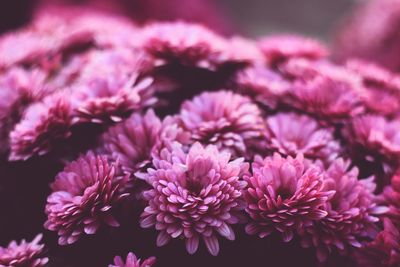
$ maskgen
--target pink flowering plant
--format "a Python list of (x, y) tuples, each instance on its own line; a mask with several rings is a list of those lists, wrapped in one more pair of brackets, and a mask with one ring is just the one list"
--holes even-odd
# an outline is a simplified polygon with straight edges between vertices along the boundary
[[(400, 265), (400, 76), (377, 65), (359, 60), (350, 60), (340, 65), (329, 59), (330, 50), (319, 42), (302, 36), (278, 35), (252, 40), (237, 36), (225, 37), (201, 25), (185, 22), (156, 22), (139, 26), (118, 17), (97, 13), (85, 12), (75, 19), (62, 14), (51, 15), (43, 13), (25, 27), (0, 37), (0, 206), (3, 216), (0, 222), (0, 236), (6, 239), (0, 250), (0, 266), (20, 267), (67, 266), (151, 267), (158, 266), (260, 266), (260, 262), (269, 266), (371, 266), (392, 267)], [(24, 237), (35, 238), (30, 243)]]

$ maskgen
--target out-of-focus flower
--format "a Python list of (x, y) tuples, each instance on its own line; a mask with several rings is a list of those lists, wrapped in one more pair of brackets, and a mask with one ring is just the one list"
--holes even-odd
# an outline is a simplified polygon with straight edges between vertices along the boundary
[(41, 102), (31, 105), (26, 111), (20, 122), (18, 123), (10, 134), (10, 142), (11, 152), (9, 158), (11, 160), (25, 160), (35, 155), (43, 155), (49, 152), (61, 142), (70, 136), (71, 116), (71, 107), (70, 103), (63, 93), (52, 95), (47, 97)]
[(23, 267), (27, 266), (32, 267), (41, 267), (46, 265), (48, 261), (48, 258), (44, 256), (44, 245), (40, 243), (42, 238), (42, 234), (38, 234), (31, 242), (27, 242), (23, 239), (19, 244), (15, 241), (11, 241), (8, 246), (4, 248), (0, 246), (0, 266), (9, 267)]
[(301, 153), (307, 158), (317, 160), (322, 160), (325, 162), (329, 162), (337, 157), (340, 150), (340, 143), (334, 139), (333, 133), (333, 129), (320, 126), (317, 121), (312, 118), (305, 115), (301, 115), (294, 113), (280, 113), (278, 114), (267, 118), (267, 133), (270, 150), (271, 149), (284, 155), (296, 156), (296, 155)]
[(384, 218), (383, 221), (384, 228), (377, 236), (373, 241), (367, 244), (357, 251), (352, 255), (359, 267), (394, 267), (399, 266), (400, 262), (400, 235), (398, 226), (394, 225), (392, 221), (388, 218)]
[(398, 130), (400, 126), (400, 121), (396, 119), (392, 120), (389, 120), (384, 117), (375, 115), (364, 115), (355, 118), (344, 128), (343, 133), (347, 141), (355, 147), (355, 149), (362, 149), (372, 156), (377, 155), (390, 160), (398, 159), (400, 155), (400, 134)]
[(362, 1), (355, 9), (348, 18), (344, 20), (336, 35), (335, 57), (340, 60), (345, 60), (349, 58), (362, 58), (382, 65), (394, 71), (400, 71), (400, 49), (398, 48), (400, 43), (400, 37), (398, 30), (400, 23), (400, 5), (398, 0), (372, 0), (368, 1)]
[(273, 36), (267, 37), (260, 39), (258, 44), (260, 48), (263, 53), (266, 60), (270, 66), (274, 66), (287, 60), (293, 58), (304, 58), (312, 60), (320, 59), (328, 56), (328, 49), (321, 43), (313, 39), (295, 35), (275, 35)]
[(96, 156), (93, 152), (88, 152), (87, 154), (68, 164), (63, 171), (59, 173), (51, 187), (53, 191), (47, 200), (46, 211), (48, 218), (45, 224), (45, 228), (51, 231), (57, 231), (59, 236), (58, 241), (60, 245), (65, 245), (74, 243), (84, 234), (94, 234), (100, 226), (104, 224), (115, 227), (119, 226), (113, 215), (114, 209), (127, 194), (123, 192), (125, 185), (127, 181), (126, 176), (120, 176), (117, 172), (118, 168), (117, 163), (109, 163), (106, 156)]
[(325, 173), (324, 184), (324, 190), (336, 192), (323, 206), (323, 210), (327, 212), (326, 216), (299, 230), (302, 240), (302, 246), (307, 247), (314, 246), (317, 250), (317, 257), (321, 262), (325, 261), (332, 251), (337, 251), (342, 254), (347, 254), (353, 248), (361, 248), (363, 240), (370, 238), (374, 238), (377, 233), (375, 224), (379, 220), (376, 215), (381, 214), (387, 211), (386, 207), (377, 206), (373, 192), (376, 187), (372, 177), (368, 179), (358, 180), (358, 170), (356, 167), (349, 169), (350, 161), (346, 162), (342, 159), (338, 159), (329, 166)]
[(160, 152), (161, 157), (153, 160), (154, 169), (148, 169), (148, 180), (154, 188), (144, 194), (149, 203), (141, 217), (141, 226), (145, 228), (155, 227), (160, 232), (157, 238), (157, 245), (162, 246), (166, 244), (173, 238), (181, 238), (185, 240), (187, 250), (191, 255), (197, 251), (200, 239), (204, 241), (209, 252), (213, 255), (219, 254), (219, 244), (217, 236), (220, 235), (230, 240), (235, 240), (235, 235), (231, 226), (239, 222), (240, 211), (244, 208), (241, 191), (247, 184), (240, 179), (248, 171), (248, 166), (241, 158), (230, 162), (230, 154), (225, 152), (219, 152), (216, 146), (210, 145), (204, 148), (201, 144), (195, 143), (186, 154), (180, 144), (176, 143), (169, 149), (165, 148)]
[(278, 153), (273, 156), (264, 158), (256, 157), (252, 166), (253, 175), (245, 178), (248, 183), (248, 187), (244, 190), (244, 197), (247, 203), (246, 211), (250, 217), (250, 221), (246, 227), (246, 232), (252, 235), (257, 234), (261, 239), (275, 232), (281, 233), (283, 241), (288, 242), (293, 238), (294, 234), (298, 229), (311, 225), (313, 221), (323, 219), (328, 213), (322, 208), (335, 191), (324, 190), (323, 185), (323, 174), (318, 167), (311, 165), (306, 167), (301, 154), (294, 158), (290, 157), (282, 158)]
[(400, 76), (397, 75), (389, 71), (374, 64), (359, 60), (352, 60), (347, 62), (346, 67), (350, 70), (355, 72), (361, 76), (363, 89), (362, 100), (369, 111), (380, 114), (389, 115), (398, 113), (400, 110)]
[(287, 94), (291, 87), (291, 83), (283, 78), (282, 76), (275, 72), (267, 68), (260, 66), (255, 67), (251, 67), (239, 72), (235, 80), (235, 83), (240, 93), (251, 96), (254, 100), (272, 109), (277, 108), (278, 104), (283, 101), (283, 99), (287, 97)]
[(134, 253), (131, 252), (127, 254), (126, 260), (125, 260), (119, 256), (116, 256), (114, 259), (114, 263), (109, 265), (109, 267), (150, 267), (154, 265), (156, 261), (156, 258), (154, 257), (149, 258), (145, 260), (142, 263), (140, 259), (138, 259)]
[(182, 127), (191, 133), (191, 140), (198, 141), (204, 144), (214, 144), (220, 149), (225, 149), (235, 156), (249, 156), (263, 138), (265, 128), (265, 124), (262, 118), (260, 109), (247, 97), (228, 91), (220, 91), (216, 92), (206, 92), (194, 98), (193, 100), (184, 102), (181, 108), (180, 115), (182, 122)]
[(383, 195), (383, 200), (385, 204), (389, 205), (389, 210), (388, 214), (387, 214), (396, 225), (400, 226), (400, 177), (398, 172), (392, 177), (391, 182), (391, 184), (385, 188)]
[(156, 65), (161, 65), (177, 63), (187, 66), (198, 67), (213, 70), (215, 70), (222, 65), (230, 63), (244, 64), (254, 58), (248, 52), (244, 52), (238, 48), (243, 47), (244, 43), (239, 40), (235, 39), (233, 41), (235, 45), (229, 46), (227, 40), (206, 28), (198, 24), (187, 23), (183, 22), (166, 22), (164, 23), (157, 23), (151, 24), (144, 28), (142, 33), (141, 42), (143, 49), (156, 60)]
[(316, 116), (323, 117), (327, 119), (339, 119), (346, 118), (353, 116), (362, 112), (360, 86), (361, 80), (358, 76), (344, 68), (325, 62), (313, 62), (302, 59), (292, 59), (282, 66), (283, 72), (293, 80), (293, 86), (291, 94), (293, 99), (291, 104), (299, 109), (304, 110)]

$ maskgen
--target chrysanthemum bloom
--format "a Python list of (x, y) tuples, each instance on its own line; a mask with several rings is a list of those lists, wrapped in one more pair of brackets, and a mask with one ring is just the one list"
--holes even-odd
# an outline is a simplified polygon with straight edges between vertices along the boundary
[(147, 259), (142, 262), (140, 261), (142, 260), (138, 259), (134, 253), (131, 252), (127, 254), (126, 260), (125, 260), (119, 256), (116, 256), (114, 259), (114, 263), (109, 265), (109, 267), (150, 267), (154, 265), (156, 261), (155, 257), (152, 257)]
[(61, 142), (70, 136), (71, 116), (71, 106), (64, 94), (56, 94), (45, 98), (43, 101), (30, 106), (26, 111), (21, 121), (18, 123), (10, 134), (10, 142), (11, 152), (9, 158), (11, 160), (25, 160), (35, 155), (43, 155), (49, 152)]
[(291, 94), (293, 98), (291, 105), (320, 117), (333, 120), (341, 119), (356, 115), (363, 111), (361, 104), (361, 95), (359, 87), (361, 82), (358, 76), (344, 68), (325, 62), (313, 62), (302, 59), (293, 59), (282, 67), (285, 74), (293, 79), (293, 86)]
[(375, 115), (364, 115), (355, 118), (344, 128), (343, 133), (347, 141), (356, 148), (365, 150), (372, 156), (376, 155), (391, 160), (397, 160), (400, 156), (400, 132), (399, 134), (400, 121), (396, 119), (392, 120), (389, 120), (384, 117)]
[(359, 60), (352, 60), (346, 63), (346, 67), (350, 70), (355, 72), (361, 76), (363, 89), (362, 100), (369, 111), (380, 114), (386, 115), (397, 114), (400, 110), (400, 76), (397, 75), (389, 71), (374, 64)]
[(102, 137), (100, 143), (103, 145), (101, 149), (103, 153), (111, 156), (114, 160), (118, 160), (124, 172), (141, 176), (141, 172), (145, 171), (145, 169), (151, 162), (153, 153), (157, 153), (162, 147), (164, 142), (170, 142), (177, 141), (184, 144), (188, 143), (189, 134), (184, 132), (171, 117), (165, 118), (163, 122), (156, 116), (153, 110), (149, 110), (143, 115), (135, 113), (129, 118), (123, 122), (109, 129)]
[(385, 207), (377, 206), (373, 192), (376, 187), (372, 177), (364, 180), (358, 180), (358, 170), (356, 167), (349, 169), (350, 161), (347, 162), (342, 159), (336, 159), (325, 172), (324, 185), (324, 190), (336, 192), (324, 205), (323, 208), (327, 213), (325, 217), (299, 230), (302, 240), (302, 247), (309, 247), (314, 246), (317, 250), (317, 257), (319, 261), (325, 261), (332, 251), (336, 251), (342, 254), (346, 254), (354, 248), (358, 248), (362, 246), (362, 241), (366, 239), (375, 237), (377, 230), (375, 224), (379, 220), (375, 215), (384, 213), (388, 210)]
[(306, 58), (311, 60), (315, 60), (323, 58), (328, 56), (328, 49), (321, 43), (316, 40), (295, 35), (277, 35), (273, 36), (267, 37), (261, 39), (258, 44), (260, 48), (263, 53), (266, 60), (270, 66), (275, 66), (280, 63), (291, 58)]
[(195, 143), (186, 154), (180, 144), (176, 143), (169, 149), (162, 149), (160, 158), (154, 158), (154, 169), (148, 169), (148, 180), (154, 188), (144, 194), (149, 203), (141, 217), (141, 227), (146, 228), (154, 227), (160, 232), (157, 238), (157, 245), (162, 246), (166, 244), (173, 238), (179, 238), (185, 240), (187, 250), (191, 255), (197, 251), (200, 239), (204, 241), (209, 252), (214, 256), (219, 253), (219, 244), (217, 236), (220, 235), (230, 240), (235, 240), (235, 235), (231, 226), (239, 222), (240, 211), (244, 208), (241, 191), (247, 184), (240, 178), (247, 172), (248, 166), (241, 158), (230, 162), (230, 154), (225, 152), (219, 152), (216, 146), (210, 145), (204, 148), (201, 144)]
[(133, 111), (148, 105), (154, 104), (153, 92), (149, 86), (152, 81), (149, 77), (140, 81), (137, 79), (140, 74), (139, 69), (144, 68), (146, 64), (145, 60), (141, 56), (134, 57), (132, 51), (122, 49), (106, 52), (97, 52), (90, 54), (89, 61), (80, 75), (81, 76), (76, 82), (77, 85), (73, 88), (72, 100), (74, 107), (74, 121), (79, 123), (86, 122), (96, 123), (119, 122), (130, 115)]
[(399, 229), (389, 218), (383, 218), (383, 229), (376, 237), (373, 241), (367, 244), (357, 251), (352, 255), (354, 259), (358, 264), (359, 267), (394, 267), (399, 266), (400, 262), (400, 236)]
[(30, 243), (23, 240), (18, 244), (16, 241), (11, 241), (8, 246), (4, 248), (0, 246), (0, 266), (9, 267), (23, 267), (27, 266), (32, 267), (41, 267), (46, 265), (48, 261), (48, 258), (44, 256), (44, 245), (39, 243), (42, 238), (42, 234), (38, 234)]
[(323, 175), (320, 169), (313, 165), (306, 167), (301, 154), (294, 158), (290, 157), (282, 158), (278, 153), (273, 156), (264, 158), (256, 157), (252, 165), (252, 169), (253, 175), (244, 178), (248, 182), (248, 186), (244, 191), (244, 195), (247, 205), (246, 211), (250, 217), (250, 221), (246, 227), (246, 233), (253, 235), (258, 235), (261, 239), (275, 232), (281, 233), (283, 241), (288, 242), (292, 239), (297, 229), (313, 224), (312, 221), (319, 220), (325, 217), (328, 213), (322, 208), (335, 191), (323, 190)]
[(229, 91), (220, 91), (216, 92), (205, 92), (191, 100), (183, 103), (180, 113), (183, 128), (191, 133), (191, 140), (198, 141), (204, 144), (214, 144), (220, 149), (225, 149), (235, 156), (249, 156), (257, 143), (258, 145), (263, 136), (265, 125), (264, 121), (261, 116), (261, 110), (249, 98)]
[(46, 229), (58, 232), (59, 237), (58, 241), (60, 245), (72, 244), (78, 240), (84, 234), (94, 234), (101, 225), (107, 225), (115, 227), (119, 226), (113, 215), (114, 209), (127, 194), (123, 192), (126, 181), (126, 176), (121, 176), (117, 174), (117, 163), (109, 163), (106, 156), (96, 156), (92, 152), (88, 152), (87, 154), (68, 164), (56, 177), (55, 182), (51, 184), (52, 194), (47, 198), (46, 212), (48, 218), (44, 225)]
[(398, 0), (373, 0), (361, 2), (350, 15), (347, 19), (344, 20), (336, 35), (336, 45), (334, 50), (336, 59), (345, 60), (349, 58), (362, 58), (382, 65), (396, 72), (400, 70), (400, 52), (399, 48), (400, 40), (400, 36), (397, 29), (400, 27), (400, 5)]
[(332, 128), (322, 127), (317, 121), (310, 117), (305, 115), (301, 115), (294, 113), (277, 113), (279, 114), (267, 118), (266, 122), (267, 128), (267, 137), (270, 149), (284, 155), (296, 156), (298, 154), (303, 154), (306, 158), (328, 162), (336, 158), (340, 151), (340, 143), (334, 139)]
[[(144, 50), (156, 60), (156, 65), (163, 65), (171, 63), (178, 63), (183, 65), (214, 70), (220, 66), (227, 63), (246, 63), (249, 59), (249, 55), (247, 51), (242, 51), (235, 49), (236, 53), (232, 53), (235, 46), (229, 46), (227, 40), (204, 27), (200, 25), (196, 24), (181, 22), (155, 23), (144, 28), (142, 34), (142, 46)], [(233, 40), (237, 46), (244, 45), (237, 40)], [(238, 50), (243, 57), (238, 57)]]
[(235, 80), (235, 83), (240, 93), (251, 96), (254, 100), (272, 109), (276, 108), (279, 103), (286, 97), (291, 85), (291, 83), (283, 78), (279, 73), (273, 71), (267, 68), (260, 66), (255, 67), (251, 67), (239, 72)]
[(395, 224), (400, 226), (400, 176), (398, 171), (391, 179), (391, 181), (390, 185), (385, 188), (384, 192), (382, 198), (383, 196), (382, 202), (388, 205), (389, 206), (389, 210), (388, 214), (387, 214)]

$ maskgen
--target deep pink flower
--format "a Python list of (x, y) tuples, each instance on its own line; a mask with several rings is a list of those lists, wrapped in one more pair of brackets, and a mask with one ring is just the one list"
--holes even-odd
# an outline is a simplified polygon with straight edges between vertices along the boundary
[(39, 243), (42, 238), (42, 234), (38, 234), (31, 242), (27, 242), (23, 239), (19, 244), (15, 241), (11, 241), (8, 246), (4, 248), (0, 246), (0, 266), (9, 267), (23, 267), (27, 266), (32, 267), (41, 267), (46, 265), (48, 261), (48, 258), (44, 256), (44, 245)]
[(400, 6), (398, 0), (372, 0), (359, 3), (348, 17), (344, 19), (336, 34), (335, 57), (340, 60), (345, 60), (351, 58), (362, 58), (382, 65), (394, 71), (400, 71), (400, 50), (398, 49), (400, 42), (400, 36), (397, 29), (400, 25)]
[(323, 127), (314, 119), (305, 115), (301, 115), (294, 113), (277, 113), (279, 114), (267, 118), (266, 122), (267, 128), (267, 137), (270, 149), (285, 155), (295, 156), (300, 153), (304, 155), (306, 158), (323, 160), (324, 162), (328, 162), (336, 158), (340, 151), (340, 143), (334, 139), (333, 132), (333, 128)]
[(166, 244), (173, 238), (180, 238), (185, 240), (187, 250), (191, 255), (197, 251), (200, 239), (204, 241), (209, 252), (213, 255), (219, 254), (219, 244), (217, 236), (220, 235), (230, 240), (235, 240), (235, 235), (231, 226), (239, 222), (240, 211), (244, 208), (241, 191), (247, 184), (241, 180), (243, 174), (247, 172), (248, 166), (241, 158), (230, 162), (230, 153), (219, 152), (216, 146), (211, 145), (204, 147), (198, 143), (194, 144), (188, 152), (184, 152), (180, 144), (176, 143), (170, 148), (161, 150), (160, 157), (153, 160), (154, 168), (148, 170), (148, 180), (154, 188), (144, 194), (149, 203), (141, 217), (141, 227), (146, 228), (155, 227), (159, 232), (157, 239), (157, 245), (162, 246)]
[(397, 75), (389, 71), (374, 64), (359, 60), (352, 60), (346, 63), (346, 67), (350, 70), (355, 72), (361, 76), (363, 89), (362, 100), (368, 110), (377, 113), (386, 115), (397, 114), (400, 110), (400, 76)]
[(262, 66), (255, 67), (251, 67), (239, 72), (236, 78), (235, 83), (240, 93), (251, 96), (254, 100), (272, 109), (276, 108), (279, 103), (286, 97), (291, 87), (291, 83), (283, 78), (283, 77), (276, 72)]
[(60, 93), (61, 94), (51, 95), (47, 97), (41, 102), (36, 103), (30, 106), (26, 111), (20, 122), (18, 123), (10, 134), (10, 142), (11, 152), (9, 158), (11, 160), (26, 160), (35, 155), (43, 155), (49, 152), (63, 140), (70, 136), (71, 116), (71, 106), (68, 100), (64, 94)]
[(153, 92), (150, 86), (152, 79), (148, 78), (140, 80), (138, 78), (140, 74), (139, 70), (146, 66), (146, 60), (139, 56), (134, 56), (133, 52), (123, 49), (116, 50), (105, 52), (95, 52), (89, 55), (88, 62), (80, 73), (80, 77), (73, 88), (72, 99), (74, 110), (74, 122), (81, 122), (103, 123), (110, 122), (119, 122), (130, 115), (134, 111), (146, 106), (154, 104)]
[(247, 203), (246, 211), (250, 217), (250, 221), (246, 227), (246, 233), (253, 235), (257, 234), (261, 239), (275, 232), (281, 233), (283, 241), (288, 242), (292, 239), (297, 229), (311, 225), (312, 221), (319, 220), (325, 217), (327, 213), (322, 207), (334, 193), (334, 191), (323, 190), (323, 175), (319, 168), (313, 165), (306, 167), (301, 154), (294, 158), (290, 157), (282, 158), (278, 153), (273, 156), (264, 158), (256, 157), (252, 165), (253, 175), (245, 178), (248, 183), (248, 187), (244, 191), (244, 197)]
[(316, 40), (295, 35), (276, 35), (274, 36), (266, 37), (262, 38), (259, 42), (259, 46), (264, 55), (265, 58), (269, 65), (273, 66), (286, 60), (293, 58), (305, 58), (315, 60), (326, 57), (328, 54), (328, 49), (321, 43)]
[(359, 267), (394, 267), (399, 266), (400, 262), (400, 236), (399, 229), (389, 218), (383, 218), (383, 229), (377, 236), (373, 241), (367, 244), (357, 251), (352, 255)]
[(152, 23), (144, 28), (142, 34), (142, 46), (144, 50), (156, 60), (156, 65), (162, 65), (170, 63), (178, 63), (188, 66), (193, 66), (213, 70), (226, 63), (237, 63), (242, 64), (253, 60), (257, 49), (247, 42), (242, 39), (235, 38), (231, 40), (233, 46), (230, 46), (228, 41), (205, 27), (198, 24), (179, 22)]
[(216, 92), (205, 92), (191, 100), (183, 103), (180, 113), (183, 128), (191, 133), (191, 140), (198, 141), (204, 144), (215, 144), (220, 149), (225, 149), (235, 156), (249, 156), (259, 141), (263, 139), (263, 133), (265, 128), (260, 109), (247, 97), (228, 91), (220, 91)]
[(343, 131), (343, 133), (347, 141), (357, 149), (362, 148), (372, 155), (378, 155), (390, 159), (398, 159), (400, 155), (400, 134), (399, 129), (400, 125), (400, 121), (396, 119), (392, 120), (389, 120), (384, 117), (375, 115), (365, 115), (354, 118)]
[(360, 88), (361, 80), (358, 76), (344, 68), (325, 62), (313, 62), (302, 59), (292, 59), (282, 67), (285, 74), (293, 80), (293, 88), (291, 94), (293, 99), (291, 104), (300, 109), (321, 117), (328, 119), (341, 119), (361, 113), (363, 109), (361, 106), (361, 95)]
[(142, 262), (140, 261), (142, 260), (138, 259), (134, 253), (131, 252), (127, 254), (126, 260), (125, 260), (119, 256), (116, 256), (114, 259), (114, 263), (109, 265), (109, 267), (150, 267), (154, 265), (156, 261), (155, 257), (152, 257), (147, 259)]
[(51, 184), (52, 194), (47, 198), (46, 213), (48, 218), (44, 225), (46, 229), (58, 232), (59, 237), (58, 241), (60, 245), (65, 245), (74, 243), (85, 234), (93, 234), (104, 224), (115, 227), (120, 225), (114, 218), (113, 213), (116, 206), (127, 194), (122, 192), (127, 181), (126, 176), (121, 176), (117, 174), (118, 167), (117, 163), (109, 163), (106, 156), (96, 156), (93, 152), (88, 152), (87, 154), (68, 164), (56, 177), (55, 182)]
[(351, 249), (361, 247), (363, 240), (374, 237), (377, 232), (376, 226), (374, 224), (380, 220), (375, 215), (381, 214), (387, 211), (386, 207), (377, 206), (373, 192), (376, 187), (372, 177), (364, 180), (358, 180), (358, 170), (356, 167), (349, 169), (350, 162), (342, 159), (338, 159), (329, 166), (325, 173), (324, 184), (324, 190), (328, 191), (335, 192), (333, 196), (327, 202), (323, 204), (323, 209), (328, 213), (325, 217), (299, 230), (302, 240), (302, 246), (307, 247), (314, 246), (317, 250), (317, 258), (321, 261), (325, 261), (332, 251), (337, 251), (341, 254), (347, 254)]
[(396, 225), (400, 226), (400, 176), (398, 171), (391, 179), (391, 184), (385, 188), (383, 195), (383, 203), (388, 205), (389, 206), (389, 210), (388, 214), (387, 214)]

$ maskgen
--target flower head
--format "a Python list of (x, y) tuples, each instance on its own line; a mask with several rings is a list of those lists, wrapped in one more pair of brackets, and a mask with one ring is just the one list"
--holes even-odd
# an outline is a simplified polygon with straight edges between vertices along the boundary
[(70, 136), (71, 116), (71, 106), (67, 98), (62, 93), (46, 97), (43, 101), (30, 106), (26, 111), (20, 122), (18, 123), (10, 134), (10, 142), (11, 152), (9, 156), (10, 160), (25, 160), (35, 155), (43, 155), (49, 152), (63, 140)]
[(301, 115), (294, 113), (280, 113), (278, 114), (267, 118), (267, 134), (269, 142), (269, 146), (272, 150), (280, 153), (286, 155), (294, 156), (301, 153), (307, 158), (322, 160), (328, 162), (336, 158), (340, 150), (339, 142), (334, 139), (332, 128), (323, 127), (314, 119), (305, 115)]
[(219, 244), (217, 236), (220, 235), (230, 240), (234, 240), (235, 236), (231, 225), (239, 222), (240, 211), (244, 208), (241, 191), (247, 184), (241, 180), (243, 173), (247, 172), (248, 166), (242, 159), (231, 161), (229, 153), (218, 151), (217, 147), (211, 145), (204, 147), (196, 142), (186, 153), (180, 144), (176, 143), (169, 149), (165, 148), (160, 154), (161, 158), (154, 158), (154, 169), (148, 169), (148, 180), (154, 188), (144, 193), (149, 202), (141, 217), (141, 226), (145, 228), (155, 227), (160, 232), (157, 238), (157, 245), (162, 246), (169, 242), (171, 238), (180, 238), (185, 240), (187, 250), (191, 255), (197, 251), (200, 239), (203, 239), (209, 252), (213, 255), (217, 255), (219, 251)]
[(94, 234), (102, 224), (106, 224), (115, 227), (119, 226), (118, 222), (114, 219), (113, 213), (116, 206), (126, 195), (123, 191), (127, 180), (125, 176), (119, 176), (116, 172), (118, 168), (117, 163), (109, 163), (106, 156), (96, 156), (93, 152), (88, 152), (87, 154), (68, 164), (56, 177), (55, 181), (51, 186), (53, 193), (47, 198), (46, 213), (48, 218), (45, 224), (46, 229), (59, 232), (59, 245), (73, 244), (84, 234)]
[(385, 212), (386, 208), (378, 206), (375, 201), (374, 191), (376, 186), (372, 178), (362, 180), (358, 180), (358, 170), (356, 167), (349, 169), (349, 162), (346, 162), (342, 159), (338, 159), (331, 164), (325, 173), (324, 186), (324, 190), (335, 192), (333, 196), (322, 206), (327, 213), (325, 217), (299, 230), (302, 237), (302, 245), (305, 247), (315, 246), (317, 250), (317, 256), (320, 261), (325, 261), (332, 251), (337, 251), (342, 254), (346, 254), (353, 248), (358, 248), (362, 246), (361, 242), (366, 239), (372, 238), (376, 235), (377, 231), (375, 224), (379, 220), (375, 215)]
[(48, 258), (44, 256), (44, 245), (39, 243), (42, 238), (42, 234), (38, 234), (30, 243), (23, 240), (18, 244), (16, 241), (11, 241), (8, 246), (4, 248), (0, 246), (0, 266), (25, 267), (23, 266), (36, 267), (41, 267), (46, 265), (48, 261)]
[(191, 137), (193, 141), (198, 141), (204, 144), (214, 144), (220, 149), (226, 149), (235, 156), (248, 156), (262, 138), (264, 129), (264, 122), (262, 118), (260, 109), (247, 97), (227, 91), (220, 91), (216, 92), (206, 92), (196, 97), (191, 101), (184, 102), (181, 108), (180, 117), (182, 121), (182, 127), (191, 133)]
[(138, 259), (134, 253), (130, 252), (127, 256), (125, 262), (120, 256), (116, 256), (114, 259), (114, 263), (109, 265), (109, 267), (150, 267), (154, 265), (156, 261), (155, 257), (152, 257), (147, 259), (142, 262), (140, 261), (142, 260)]
[(310, 225), (315, 220), (319, 220), (326, 216), (327, 212), (322, 207), (334, 193), (334, 191), (323, 190), (323, 175), (320, 169), (313, 165), (306, 167), (301, 154), (294, 158), (290, 157), (282, 158), (278, 153), (273, 156), (264, 158), (256, 157), (252, 166), (253, 175), (244, 178), (248, 182), (248, 186), (244, 191), (244, 195), (247, 205), (246, 211), (250, 217), (250, 221), (246, 227), (246, 232), (253, 235), (257, 234), (260, 238), (264, 238), (274, 232), (279, 232), (285, 242), (291, 241), (297, 229)]

